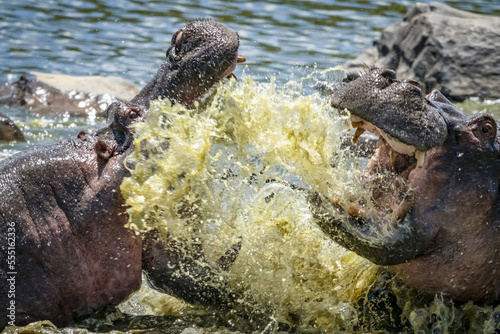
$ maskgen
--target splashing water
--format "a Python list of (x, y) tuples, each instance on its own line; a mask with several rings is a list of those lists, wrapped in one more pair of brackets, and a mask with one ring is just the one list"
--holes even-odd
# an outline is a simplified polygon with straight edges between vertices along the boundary
[[(325, 193), (342, 192), (341, 185), (350, 177), (351, 170), (331, 167), (339, 150), (339, 134), (344, 128), (344, 121), (329, 107), (328, 102), (317, 93), (306, 96), (302, 94), (304, 82), (290, 82), (282, 87), (276, 87), (274, 80), (266, 84), (257, 84), (247, 77), (240, 85), (233, 82), (219, 88), (214, 98), (206, 108), (189, 111), (164, 101), (155, 105), (148, 121), (137, 129), (136, 150), (127, 162), (133, 165), (132, 177), (122, 183), (122, 192), (129, 206), (130, 226), (139, 231), (155, 228), (169, 233), (172, 237), (201, 240), (208, 257), (214, 260), (221, 256), (238, 238), (242, 237), (242, 250), (228, 274), (229, 280), (245, 297), (275, 311), (275, 318), (285, 322), (289, 313), (300, 314), (304, 323), (323, 321), (332, 317), (342, 317), (344, 322), (355, 322), (353, 309), (349, 305), (349, 295), (354, 291), (340, 288), (353, 280), (349, 275), (361, 276), (366, 280), (373, 276), (374, 266), (339, 247), (323, 235), (313, 222), (306, 201), (306, 194), (300, 187), (316, 189)], [(176, 216), (177, 205), (182, 201), (197, 206), (201, 217), (195, 226)], [(357, 267), (349, 274), (343, 272), (342, 267)]]
[[(164, 101), (155, 103), (147, 123), (137, 125), (136, 150), (128, 159), (132, 176), (124, 180), (121, 189), (129, 207), (130, 227), (140, 232), (155, 228), (173, 237), (201, 241), (209, 261), (215, 261), (241, 237), (242, 247), (238, 257), (226, 275), (230, 285), (241, 301), (268, 311), (277, 322), (286, 323), (300, 331), (314, 332), (378, 330), (399, 331), (406, 328), (425, 332), (436, 329), (454, 332), (467, 332), (466, 328), (490, 332), (498, 325), (500, 307), (482, 307), (469, 303), (458, 307), (438, 294), (434, 299), (421, 296), (378, 267), (337, 245), (324, 235), (313, 222), (306, 200), (308, 189), (344, 199), (355, 193), (358, 197), (369, 199), (370, 190), (356, 176), (356, 167), (364, 162), (340, 150), (341, 132), (348, 130), (346, 119), (339, 116), (318, 92), (305, 96), (304, 90), (320, 83), (322, 77), (343, 79), (343, 72), (339, 69), (331, 69), (327, 72), (315, 73), (299, 82), (289, 82), (279, 88), (273, 79), (267, 83), (257, 83), (246, 77), (238, 83), (232, 81), (219, 87), (209, 104), (191, 111)], [(179, 202), (196, 207), (197, 217), (194, 225), (192, 218), (178, 217)]]

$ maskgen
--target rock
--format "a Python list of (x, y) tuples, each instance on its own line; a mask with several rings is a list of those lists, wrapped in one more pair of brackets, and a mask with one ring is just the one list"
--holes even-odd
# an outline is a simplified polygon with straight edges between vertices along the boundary
[(374, 41), (374, 46), (355, 59), (347, 62), (344, 66), (347, 71), (366, 71), (366, 65), (394, 69), (400, 78), (411, 78), (419, 81), (424, 91), (429, 92), (436, 88), (449, 98), (458, 101), (471, 97), (479, 97), (483, 99), (500, 99), (500, 22), (500, 17), (475, 14), (452, 8), (440, 3), (431, 3), (417, 3), (408, 11), (403, 20), (385, 29), (380, 37)]

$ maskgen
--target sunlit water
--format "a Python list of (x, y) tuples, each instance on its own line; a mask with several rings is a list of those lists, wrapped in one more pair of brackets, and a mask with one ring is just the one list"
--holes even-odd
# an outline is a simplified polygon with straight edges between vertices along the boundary
[[(138, 128), (137, 151), (131, 158), (135, 165), (131, 178), (123, 182), (122, 191), (128, 199), (133, 228), (140, 230), (155, 227), (177, 237), (201, 238), (209, 260), (214, 261), (241, 237), (243, 249), (226, 275), (232, 289), (241, 299), (241, 308), (228, 315), (192, 306), (144, 287), (119, 309), (93, 315), (79, 325), (106, 331), (153, 328), (160, 332), (178, 333), (191, 327), (207, 332), (292, 330), (300, 332), (414, 332), (494, 333), (500, 317), (500, 306), (484, 307), (472, 304), (458, 305), (441, 296), (425, 297), (410, 289), (382, 269), (332, 243), (314, 224), (306, 203), (307, 190), (316, 190), (341, 198), (353, 193), (362, 196), (364, 191), (355, 174), (366, 162), (340, 150), (340, 134), (350, 129), (314, 88), (319, 79), (334, 83), (341, 79), (341, 71), (328, 69), (356, 56), (370, 44), (383, 28), (401, 19), (413, 2), (351, 2), (335, 1), (325, 5), (320, 2), (251, 2), (207, 1), (167, 3), (128, 1), (110, 3), (90, 1), (63, 3), (54, 1), (13, 3), (0, 0), (0, 26), (4, 37), (0, 40), (1, 80), (12, 80), (21, 73), (33, 70), (78, 75), (119, 75), (143, 86), (161, 63), (170, 36), (188, 19), (210, 16), (227, 23), (240, 34), (241, 42), (240, 53), (248, 58), (244, 76), (240, 65), (237, 70), (238, 83), (224, 83), (207, 109), (193, 111), (158, 103), (151, 118)], [(21, 144), (0, 144), (0, 159), (32, 145), (48, 144), (73, 137), (82, 129), (94, 131), (104, 124), (103, 118), (33, 115), (24, 109), (0, 107), (0, 111), (12, 117), (22, 129), (29, 142)], [(174, 215), (174, 204), (182, 199), (199, 203), (203, 215), (195, 230), (186, 228), (186, 222)], [(468, 113), (488, 112), (500, 118), (500, 101), (471, 101), (459, 105)], [(455, 7), (488, 14), (500, 14), (495, 1), (447, 2)], [(55, 329), (38, 323), (32, 330), (47, 332), (74, 331), (78, 329)], [(143, 159), (147, 150), (153, 158)], [(140, 315), (135, 320), (124, 314)]]

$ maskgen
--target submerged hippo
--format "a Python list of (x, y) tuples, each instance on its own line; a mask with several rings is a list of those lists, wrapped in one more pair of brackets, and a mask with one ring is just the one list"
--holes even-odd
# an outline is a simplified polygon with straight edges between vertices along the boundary
[[(140, 287), (143, 267), (155, 287), (172, 293), (190, 302), (223, 303), (229, 297), (220, 278), (220, 269), (224, 269), (236, 257), (234, 248), (216, 264), (207, 264), (200, 249), (187, 250), (173, 240), (162, 241), (151, 232), (139, 237), (123, 226), (129, 221), (120, 190), (121, 181), (130, 174), (123, 161), (133, 149), (133, 124), (144, 120), (148, 114), (149, 100), (164, 96), (188, 105), (202, 97), (209, 88), (232, 72), (237, 61), (239, 41), (238, 35), (225, 25), (212, 20), (197, 20), (187, 24), (175, 34), (164, 65), (153, 79), (131, 103), (115, 102), (108, 109), (108, 125), (94, 134), (80, 133), (77, 138), (49, 146), (35, 148), (22, 152), (0, 162), (0, 324), (0, 328), (9, 325), (24, 325), (32, 321), (48, 319), (57, 325), (67, 324), (89, 310), (112, 304), (117, 305)], [(190, 275), (178, 275), (177, 270)]]
[(316, 193), (310, 196), (309, 203), (316, 221), (325, 233), (340, 244), (377, 264), (384, 265), (395, 272), (410, 286), (430, 295), (440, 292), (454, 300), (493, 303), (500, 301), (500, 227), (500, 199), (499, 195), (500, 159), (498, 125), (492, 117), (484, 114), (469, 116), (460, 111), (437, 90), (424, 97), (417, 83), (411, 80), (398, 80), (392, 70), (375, 69), (359, 77), (354, 77), (332, 95), (332, 106), (341, 109), (349, 109), (353, 126), (379, 134), (378, 148), (362, 175), (373, 186), (372, 199), (374, 208), (361, 202), (343, 203)]
[(26, 141), (24, 136), (18, 126), (9, 118), (5, 114), (0, 113), (0, 143), (4, 142), (19, 141)]
[[(95, 77), (94, 84), (91, 91), (85, 91), (80, 88), (70, 89), (68, 87), (82, 80), (88, 81), (89, 77), (73, 77), (61, 75), (59, 80), (59, 84), (46, 82), (43, 78), (51, 75), (42, 73), (37, 74), (29, 73), (20, 76), (18, 80), (0, 85), (0, 105), (4, 105), (14, 107), (24, 107), (34, 113), (49, 115), (67, 114), (74, 116), (87, 116), (92, 114), (98, 116), (104, 116), (107, 108), (112, 102), (118, 100), (116, 96), (106, 93), (96, 93), (97, 85), (103, 85), (101, 81), (105, 80), (109, 81), (109, 78)], [(113, 81), (124, 80), (119, 78), (113, 78)], [(117, 87), (121, 82), (116, 82)]]

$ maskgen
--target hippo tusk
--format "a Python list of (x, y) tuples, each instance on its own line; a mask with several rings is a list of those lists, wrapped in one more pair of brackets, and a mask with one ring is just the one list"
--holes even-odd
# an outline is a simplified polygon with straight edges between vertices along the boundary
[(416, 150), (414, 155), (417, 160), (417, 167), (421, 168), (424, 164), (426, 155), (426, 151), (422, 151)]
[(356, 130), (356, 131), (352, 140), (353, 143), (356, 144), (359, 138), (365, 131), (362, 127), (358, 127)]
[(359, 128), (363, 126), (363, 122), (362, 120), (358, 121), (357, 120), (355, 121), (351, 119), (351, 123), (354, 129), (355, 128)]
[(396, 152), (391, 146), (390, 151), (390, 161), (392, 165), (394, 165), (396, 157), (397, 157), (398, 152)]
[(240, 55), (238, 55), (237, 58), (237, 63), (239, 63), (246, 62), (246, 58), (244, 56)]
[(340, 204), (340, 198), (332, 198), (331, 201), (332, 205), (336, 208), (338, 209), (342, 209), (341, 205)]
[(405, 197), (395, 210), (393, 212), (393, 219), (392, 223), (394, 227), (396, 224), (404, 220), (407, 214), (413, 206), (415, 197), (413, 192), (409, 193)]
[(363, 220), (366, 216), (366, 211), (360, 207), (360, 205), (356, 203), (352, 203), (347, 206), (346, 211), (352, 218)]

